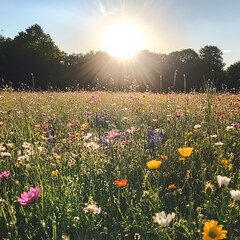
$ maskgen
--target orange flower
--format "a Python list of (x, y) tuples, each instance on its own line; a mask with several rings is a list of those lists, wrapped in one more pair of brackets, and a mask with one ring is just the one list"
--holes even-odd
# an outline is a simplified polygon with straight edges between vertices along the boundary
[(125, 179), (121, 179), (123, 180), (114, 180), (114, 184), (118, 186), (118, 187), (122, 187), (126, 186), (127, 182), (127, 180)]
[(180, 157), (179, 160), (182, 161), (186, 160), (186, 158), (182, 157)]
[(19, 162), (15, 162), (15, 164), (14, 164), (16, 168), (19, 168), (20, 167), (20, 163)]
[(41, 125), (40, 124), (36, 124), (35, 127), (37, 129), (41, 128)]
[(164, 155), (160, 155), (160, 157), (163, 161), (164, 160), (168, 159), (168, 156)]
[(185, 158), (190, 156), (192, 154), (193, 148), (189, 147), (185, 147), (181, 148), (178, 148), (178, 152), (182, 155), (181, 156)]
[(222, 159), (224, 160), (221, 160), (221, 164), (225, 166), (228, 166), (230, 163), (230, 161), (226, 159)]
[(150, 160), (152, 161), (148, 161), (146, 164), (149, 169), (157, 169), (161, 166), (162, 162), (163, 161), (157, 160)]
[(52, 176), (55, 177), (58, 175), (58, 170), (53, 170), (52, 172)]
[(171, 189), (176, 189), (176, 188), (175, 184), (171, 184), (166, 188)]

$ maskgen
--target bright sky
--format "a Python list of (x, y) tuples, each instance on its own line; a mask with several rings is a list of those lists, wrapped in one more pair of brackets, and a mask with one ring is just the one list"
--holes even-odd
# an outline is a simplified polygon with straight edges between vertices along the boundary
[(129, 21), (137, 23), (145, 39), (145, 49), (158, 53), (168, 53), (186, 48), (191, 48), (197, 51), (206, 45), (214, 45), (221, 49), (224, 53), (223, 58), (227, 66), (240, 60), (240, 32), (239, 28), (240, 24), (240, 17), (239, 13), (240, 5), (240, 0), (20, 0), (19, 0), (0, 0), (0, 31), (6, 37), (12, 38), (22, 31), (36, 23), (42, 27), (45, 33), (49, 34), (61, 50), (69, 54), (74, 53), (85, 53), (91, 51), (105, 50), (103, 40), (107, 27), (113, 22), (123, 18)]

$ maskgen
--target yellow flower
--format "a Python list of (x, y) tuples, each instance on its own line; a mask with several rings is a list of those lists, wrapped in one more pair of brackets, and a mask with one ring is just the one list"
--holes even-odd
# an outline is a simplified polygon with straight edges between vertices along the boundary
[(181, 156), (185, 158), (190, 156), (192, 154), (193, 148), (189, 147), (185, 147), (181, 148), (178, 148), (178, 152), (182, 155)]
[(158, 160), (150, 160), (152, 161), (148, 161), (146, 164), (149, 169), (156, 169), (160, 167), (162, 163), (162, 161)]
[(52, 176), (55, 177), (58, 175), (58, 170), (53, 170), (52, 172)]
[(222, 230), (222, 225), (218, 225), (218, 222), (214, 220), (210, 220), (210, 221), (204, 223), (204, 228), (202, 233), (203, 237), (202, 240), (217, 240), (224, 239), (228, 238), (226, 236), (227, 232), (226, 230)]
[(82, 130), (80, 131), (85, 131), (87, 128), (89, 124), (86, 122), (82, 124), (80, 129)]
[(221, 164), (225, 166), (228, 166), (230, 163), (230, 161), (226, 159), (222, 159), (224, 160), (221, 160)]
[(57, 155), (55, 156), (56, 160), (60, 160), (61, 159), (61, 155)]
[(16, 168), (19, 168), (20, 167), (20, 163), (19, 162), (15, 162), (15, 164), (14, 164)]

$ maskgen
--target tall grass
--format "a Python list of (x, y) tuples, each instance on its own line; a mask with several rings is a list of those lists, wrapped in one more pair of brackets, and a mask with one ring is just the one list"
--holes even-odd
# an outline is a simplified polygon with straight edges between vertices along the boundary
[[(5, 92), (0, 94), (1, 112), (0, 125), (0, 173), (10, 169), (10, 177), (0, 180), (0, 239), (157, 239), (161, 240), (202, 239), (203, 225), (207, 220), (217, 220), (227, 232), (228, 239), (237, 240), (240, 235), (239, 224), (239, 202), (231, 199), (230, 190), (240, 189), (239, 165), (240, 159), (239, 122), (240, 95), (218, 94), (209, 90), (202, 94), (164, 94), (140, 93), (81, 92), (63, 93), (27, 93)], [(36, 186), (40, 187), (40, 196), (35, 203), (23, 207), (18, 201), (18, 196)], [(175, 217), (168, 227), (163, 227), (154, 221), (153, 216), (162, 211), (169, 213), (175, 212)], [(182, 161), (178, 149), (183, 147), (193, 147), (193, 153)], [(161, 161), (161, 166), (156, 169), (149, 169), (145, 163), (154, 159)], [(217, 175), (231, 178), (228, 186), (218, 186)], [(98, 213), (83, 211), (87, 204), (91, 204), (100, 209)], [(118, 187), (113, 181), (127, 179), (126, 186)]]

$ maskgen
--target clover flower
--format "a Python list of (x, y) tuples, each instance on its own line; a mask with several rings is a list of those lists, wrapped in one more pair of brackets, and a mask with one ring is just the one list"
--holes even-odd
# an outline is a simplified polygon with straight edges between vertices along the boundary
[(159, 213), (156, 213), (154, 217), (153, 216), (154, 222), (158, 223), (161, 227), (168, 227), (173, 219), (175, 218), (175, 213), (171, 213), (166, 215), (167, 214), (163, 211)]
[(27, 192), (23, 192), (19, 198), (18, 196), (18, 202), (22, 205), (29, 205), (35, 203), (37, 201), (40, 194), (40, 188), (38, 187), (30, 187), (30, 190)]

